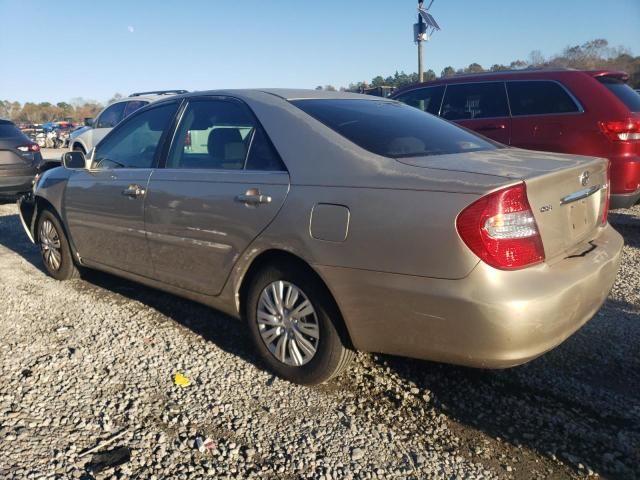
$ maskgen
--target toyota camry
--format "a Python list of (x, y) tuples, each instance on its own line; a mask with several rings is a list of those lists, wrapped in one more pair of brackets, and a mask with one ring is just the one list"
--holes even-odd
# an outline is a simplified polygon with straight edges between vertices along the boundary
[(23, 227), (41, 252), (45, 270), (58, 280), (68, 280), (85, 267), (105, 271), (209, 305), (245, 322), (264, 362), (281, 377), (303, 384), (321, 383), (344, 371), (355, 351), (379, 352), (483, 368), (500, 368), (522, 364), (557, 346), (592, 317), (605, 301), (618, 269), (623, 239), (607, 222), (609, 195), (608, 163), (605, 159), (511, 149), (446, 121), (395, 101), (346, 93), (272, 89), (211, 91), (172, 96), (140, 109), (119, 124), (86, 157), (81, 151), (64, 154), (63, 166), (40, 175), (31, 193), (19, 201)]

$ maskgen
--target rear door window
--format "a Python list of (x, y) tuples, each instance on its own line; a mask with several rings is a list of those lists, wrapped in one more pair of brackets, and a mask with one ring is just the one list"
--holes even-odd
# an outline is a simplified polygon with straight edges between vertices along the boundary
[(453, 84), (447, 86), (444, 100), (441, 112), (441, 116), (449, 120), (469, 120), (485, 118), (508, 117), (509, 112), (506, 94), (503, 82), (490, 82), (487, 83)]
[(173, 146), (165, 168), (184, 169), (253, 170), (284, 170), (284, 167), (276, 151), (252, 113), (246, 105), (236, 101), (218, 99), (193, 101), (188, 105), (176, 134)]
[(290, 102), (312, 117), (324, 124), (360, 147), (376, 154), (393, 158), (398, 158), (448, 154), (497, 149), (496, 145), (485, 139), (455, 125), (402, 103), (380, 100), (322, 99), (292, 100)]
[(148, 104), (148, 102), (144, 101), (131, 101), (126, 103), (126, 106), (124, 110), (123, 118), (127, 117), (128, 116), (136, 111), (141, 108)]
[(418, 108), (423, 111), (436, 115), (438, 115), (442, 101), (445, 88), (444, 84), (439, 86), (435, 86), (417, 89), (397, 96), (395, 99), (413, 107)]
[(123, 113), (126, 103), (127, 102), (122, 102), (111, 105), (101, 114), (96, 123), (96, 128), (112, 128), (116, 126), (120, 121), (123, 117)]
[(627, 106), (631, 112), (640, 112), (640, 93), (634, 90), (622, 80), (610, 77), (601, 77), (596, 79), (602, 84)]
[(560, 84), (550, 81), (509, 81), (507, 86), (512, 116), (559, 114), (580, 112), (580, 108), (568, 93)]

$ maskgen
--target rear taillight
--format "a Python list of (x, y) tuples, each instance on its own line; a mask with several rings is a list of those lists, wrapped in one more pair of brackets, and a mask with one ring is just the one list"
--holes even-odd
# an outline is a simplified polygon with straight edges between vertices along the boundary
[(458, 216), (456, 224), (459, 235), (468, 247), (483, 261), (493, 267), (507, 270), (523, 268), (544, 261), (545, 256), (542, 242), (532, 210), (528, 202), (524, 182), (520, 184), (494, 192), (483, 197), (464, 209)]
[(607, 121), (599, 122), (599, 126), (602, 132), (610, 139), (614, 141), (640, 141), (640, 119), (631, 119), (631, 118), (624, 121)]
[(19, 151), (26, 153), (31, 152), (38, 152), (40, 151), (40, 147), (36, 144), (32, 144), (24, 145), (16, 147)]

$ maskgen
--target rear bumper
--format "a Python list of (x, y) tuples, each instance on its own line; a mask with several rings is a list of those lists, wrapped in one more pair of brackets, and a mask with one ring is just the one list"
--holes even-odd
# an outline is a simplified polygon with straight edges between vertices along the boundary
[(597, 247), (584, 255), (565, 259), (550, 266), (543, 264), (519, 271), (506, 272), (494, 269), (481, 262), (468, 277), (460, 280), (445, 280), (331, 267), (317, 267), (333, 293), (340, 308), (355, 347), (360, 350), (392, 354), (483, 368), (503, 368), (524, 363), (550, 350), (561, 343), (591, 318), (603, 304), (614, 282), (618, 269), (623, 238), (608, 224), (591, 243)]
[(37, 172), (37, 168), (25, 168), (21, 166), (20, 168), (6, 168), (0, 169), (0, 194), (5, 195), (14, 195), (27, 192), (32, 190), (33, 180)]
[(640, 189), (634, 192), (626, 193), (611, 194), (610, 209), (630, 208), (631, 207), (640, 201)]

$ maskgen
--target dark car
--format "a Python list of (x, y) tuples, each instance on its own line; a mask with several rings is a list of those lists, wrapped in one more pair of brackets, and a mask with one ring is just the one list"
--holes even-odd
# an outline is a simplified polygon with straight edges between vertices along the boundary
[(0, 120), (0, 196), (11, 196), (29, 191), (32, 187), (33, 179), (43, 165), (43, 160), (39, 146), (18, 129), (14, 123), (7, 120)]
[(504, 144), (527, 149), (603, 157), (609, 159), (611, 171), (611, 208), (623, 208), (632, 206), (640, 200), (640, 95), (625, 83), (629, 77), (626, 73), (606, 70), (592, 71), (564, 70), (526, 70), (457, 76), (410, 86), (395, 93), (393, 98), (471, 129)]

